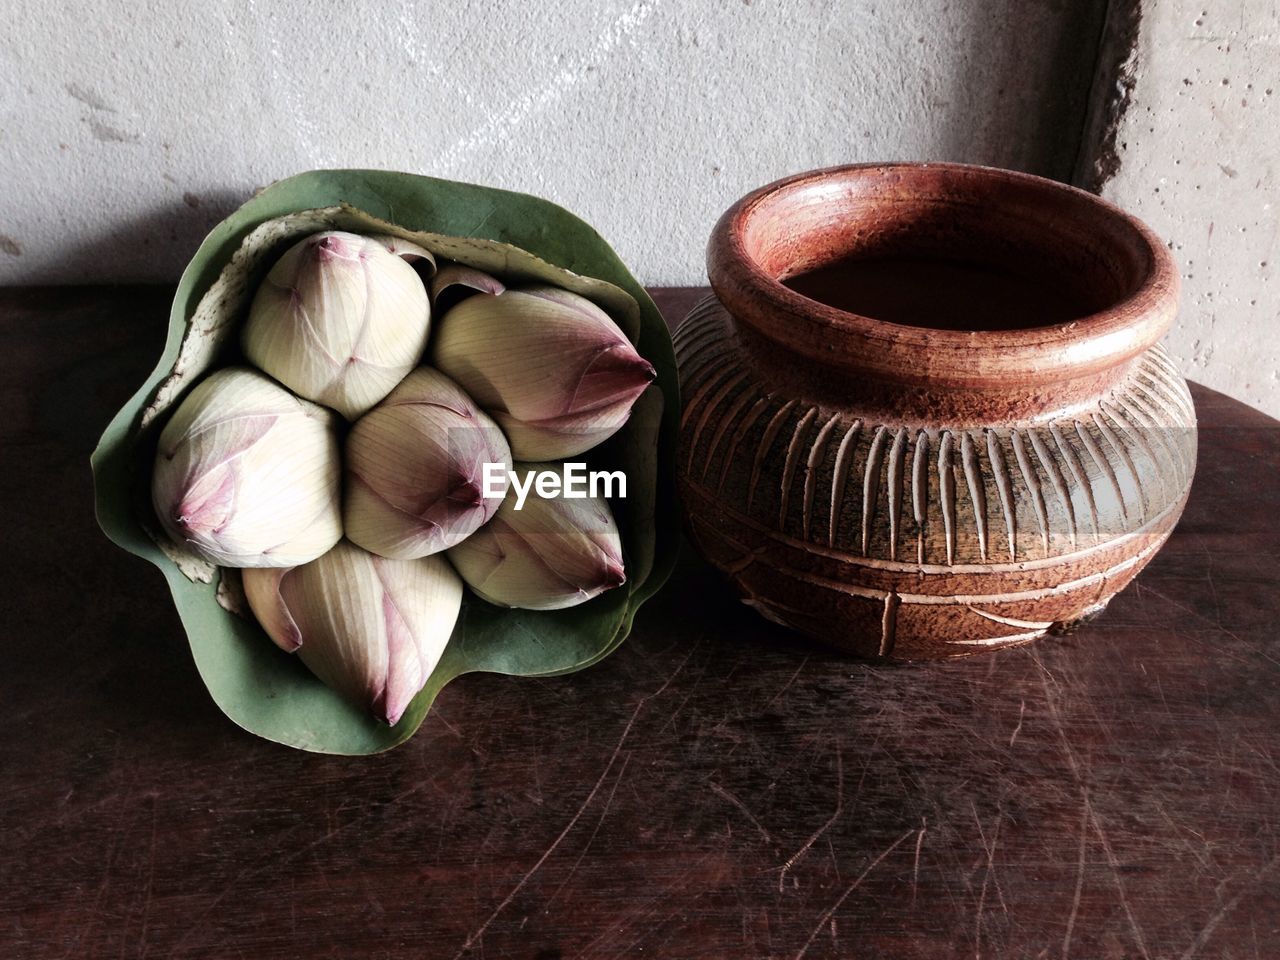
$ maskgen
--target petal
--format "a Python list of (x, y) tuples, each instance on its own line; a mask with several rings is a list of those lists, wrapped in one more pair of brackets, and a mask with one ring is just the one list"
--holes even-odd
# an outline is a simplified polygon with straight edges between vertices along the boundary
[(293, 568), (261, 568), (245, 570), (242, 575), (243, 588), (250, 608), (268, 636), (282, 649), (290, 653), (295, 652), (303, 642), (302, 634), (280, 593), (283, 578), (293, 572)]
[(430, 290), (433, 307), (438, 315), (457, 303), (473, 292), (480, 292), (491, 295), (497, 295), (505, 292), (506, 286), (495, 277), (483, 271), (459, 263), (451, 263), (441, 269), (432, 282)]

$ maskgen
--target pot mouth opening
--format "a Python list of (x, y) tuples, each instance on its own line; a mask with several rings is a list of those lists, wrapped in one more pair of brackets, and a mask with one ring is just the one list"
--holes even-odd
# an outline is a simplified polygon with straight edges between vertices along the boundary
[(836, 260), (799, 272), (787, 269), (774, 279), (810, 300), (855, 316), (900, 326), (972, 332), (1029, 329), (1083, 320), (1132, 294), (1141, 281), (1116, 284), (1113, 277), (1093, 278), (1085, 271), (1072, 272), (1062, 263), (1026, 249), (1012, 262), (998, 256), (986, 256), (959, 248), (938, 250), (934, 236), (927, 234), (882, 248), (873, 243)]
[[(1172, 320), (1179, 278), (1167, 248), (1139, 221), (1095, 195), (1032, 175), (960, 164), (903, 164), (836, 167), (784, 179), (747, 195), (724, 215), (712, 236), (707, 263), (712, 285), (727, 308), (766, 336), (796, 351), (832, 358), (853, 348), (865, 357), (879, 343), (927, 345), (933, 355), (923, 374), (938, 379), (967, 376), (963, 364), (973, 367), (973, 352), (987, 346), (1011, 369), (1034, 359), (1039, 370), (1069, 376), (1126, 359), (1154, 343)], [(1050, 344), (1070, 345), (1048, 362), (1043, 351)]]

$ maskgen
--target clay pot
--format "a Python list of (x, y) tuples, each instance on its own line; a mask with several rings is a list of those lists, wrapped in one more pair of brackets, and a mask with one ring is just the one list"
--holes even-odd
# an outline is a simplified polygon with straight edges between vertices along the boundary
[[(1179, 273), (1164, 245), (1140, 222), (1091, 194), (1029, 175), (950, 163), (836, 167), (784, 179), (751, 193), (725, 212), (709, 240), (708, 271), (714, 295), (695, 307), (675, 337), (684, 401), (679, 469), (688, 527), (700, 550), (733, 580), (747, 603), (772, 620), (861, 655), (899, 659), (940, 659), (1021, 644), (1098, 611), (1150, 561), (1180, 517), (1196, 465), (1195, 413), (1185, 382), (1158, 341), (1175, 316)], [(908, 323), (864, 316), (796, 292), (821, 267), (847, 306), (864, 293), (891, 312), (896, 293), (916, 310)], [(952, 267), (977, 277), (968, 290), (921, 298)], [(1021, 290), (1022, 301), (1010, 307), (1003, 281)]]

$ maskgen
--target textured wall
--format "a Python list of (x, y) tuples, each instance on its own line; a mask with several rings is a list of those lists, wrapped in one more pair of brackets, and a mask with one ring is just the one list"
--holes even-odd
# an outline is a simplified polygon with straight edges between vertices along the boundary
[(1074, 159), (1092, 68), (1101, 0), (1027, 2), (1023, 0), (792, 0), (556, 0), (502, 4), (325, 3), (212, 0), (202, 3), (0, 0), (5, 28), (0, 45), (0, 283), (174, 279), (208, 227), (259, 185), (304, 169), (323, 166), (383, 166), (528, 190), (565, 204), (598, 227), (645, 282), (702, 283), (704, 241), (719, 212), (745, 191), (785, 173), (838, 162), (910, 158), (978, 161), (1067, 177)]
[(1113, 175), (1102, 187), (1103, 194), (1143, 218), (1168, 242), (1183, 270), (1182, 312), (1167, 342), (1188, 376), (1280, 417), (1280, 6), (1272, 0), (1150, 0), (1142, 5), (1136, 43), (1120, 84), (1131, 89), (1114, 137)]

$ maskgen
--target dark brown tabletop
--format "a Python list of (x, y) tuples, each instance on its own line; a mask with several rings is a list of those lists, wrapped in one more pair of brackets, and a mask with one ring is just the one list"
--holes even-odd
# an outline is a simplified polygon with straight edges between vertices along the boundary
[[(545, 681), (468, 675), (447, 688), (415, 738), (388, 754), (358, 760), (304, 754), (251, 737), (222, 716), (203, 689), (159, 572), (108, 543), (93, 523), (88, 455), (107, 419), (148, 372), (163, 342), (169, 290), (154, 288), (0, 291), (0, 488), (4, 510), (0, 605), (0, 957), (755, 958), (759, 957), (1266, 958), (1280, 956), (1280, 432), (1278, 423), (1212, 390), (1193, 389), (1202, 422), (1199, 471), (1186, 516), (1166, 548), (1100, 619), (1071, 635), (953, 663), (889, 667), (856, 662), (796, 639), (738, 604), (720, 578), (687, 550), (669, 585), (640, 615), (627, 645), (592, 671)], [(674, 322), (699, 291), (658, 291), (655, 297)]]

